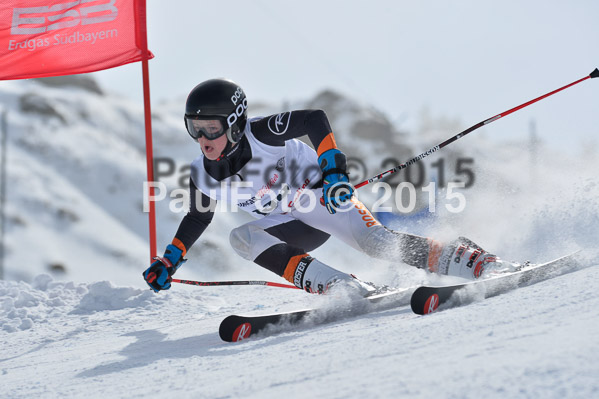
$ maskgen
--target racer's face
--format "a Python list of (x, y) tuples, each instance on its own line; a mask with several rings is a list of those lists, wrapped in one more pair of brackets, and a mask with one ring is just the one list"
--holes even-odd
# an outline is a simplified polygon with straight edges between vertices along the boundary
[(201, 137), (197, 139), (198, 143), (201, 145), (201, 149), (204, 155), (210, 160), (216, 160), (224, 150), (227, 144), (228, 140), (226, 135), (223, 135), (215, 139), (211, 140), (207, 139), (203, 134)]

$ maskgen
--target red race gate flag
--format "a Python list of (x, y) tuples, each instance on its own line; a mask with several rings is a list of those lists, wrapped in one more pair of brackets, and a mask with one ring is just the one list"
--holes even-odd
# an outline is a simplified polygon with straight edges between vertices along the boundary
[[(145, 16), (145, 0), (3, 0), (0, 12), (0, 80), (32, 78), (85, 73), (111, 68), (144, 59), (143, 41), (146, 35)], [(153, 58), (152, 54), (148, 52), (148, 58)]]
[[(3, 0), (0, 10), (0, 80), (35, 78), (85, 73), (106, 69), (138, 61), (142, 63), (147, 166), (148, 181), (153, 181), (153, 157), (149, 84), (148, 59), (153, 58), (147, 47), (146, 14), (146, 0)], [(150, 233), (150, 258), (156, 257), (156, 227), (154, 202), (150, 201), (149, 221)], [(154, 197), (154, 189), (152, 185), (148, 193), (149, 197)]]

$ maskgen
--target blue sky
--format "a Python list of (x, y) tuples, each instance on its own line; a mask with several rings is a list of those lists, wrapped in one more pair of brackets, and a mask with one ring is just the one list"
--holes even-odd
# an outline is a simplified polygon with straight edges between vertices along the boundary
[[(422, 110), (426, 108), (435, 116), (456, 117), (464, 128), (587, 75), (599, 64), (599, 2), (595, 1), (444, 1), (289, 1), (260, 0), (246, 1), (148, 0), (149, 47), (157, 57), (150, 62), (151, 91), (154, 108), (161, 99), (184, 96), (198, 83), (208, 78), (226, 76), (238, 82), (251, 100), (278, 102), (307, 98), (324, 88), (332, 88), (379, 108), (402, 129), (414, 130), (418, 126)], [(576, 86), (511, 115), (485, 128), (487, 136), (511, 138), (528, 132), (531, 120), (535, 121), (538, 134), (552, 145), (580, 150), (580, 140), (599, 141), (599, 78)], [(141, 101), (141, 66), (134, 64), (96, 74), (105, 88)]]

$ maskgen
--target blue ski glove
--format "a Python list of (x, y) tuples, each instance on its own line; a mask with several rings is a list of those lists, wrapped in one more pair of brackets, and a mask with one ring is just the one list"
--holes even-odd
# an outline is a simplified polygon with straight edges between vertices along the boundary
[(335, 148), (326, 151), (318, 157), (318, 162), (322, 171), (323, 187), (323, 198), (324, 204), (330, 214), (335, 214), (338, 207), (342, 204), (350, 200), (353, 194), (354, 190), (353, 186), (349, 183), (349, 179), (346, 171), (347, 167), (346, 157), (342, 152)]
[(164, 256), (154, 258), (155, 260), (148, 269), (143, 272), (142, 274), (145, 280), (152, 290), (158, 292), (161, 290), (168, 290), (171, 286), (170, 278), (187, 259), (183, 259), (183, 254), (182, 250), (172, 244), (169, 244), (166, 249)]

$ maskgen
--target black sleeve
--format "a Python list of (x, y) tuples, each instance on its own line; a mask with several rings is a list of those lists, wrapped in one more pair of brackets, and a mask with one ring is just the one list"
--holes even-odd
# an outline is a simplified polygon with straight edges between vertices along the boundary
[(190, 178), (190, 209), (181, 222), (177, 231), (175, 238), (181, 241), (187, 250), (195, 243), (211, 222), (214, 214), (214, 210), (216, 206), (216, 201), (207, 196), (199, 190)]
[(285, 146), (285, 141), (307, 135), (315, 148), (317, 148), (324, 138), (332, 132), (328, 119), (324, 111), (320, 110), (297, 110), (268, 116), (252, 123), (252, 131), (255, 137), (260, 141), (266, 144), (274, 146)]

